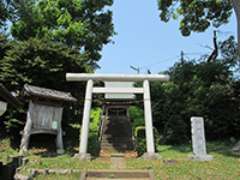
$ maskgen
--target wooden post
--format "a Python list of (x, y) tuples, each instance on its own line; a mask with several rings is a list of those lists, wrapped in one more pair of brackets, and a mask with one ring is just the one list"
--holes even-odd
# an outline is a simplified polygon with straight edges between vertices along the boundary
[(23, 135), (21, 140), (20, 151), (21, 154), (27, 151), (29, 143), (31, 128), (32, 130), (32, 119), (31, 115), (33, 107), (33, 105), (32, 101), (30, 101), (29, 106), (29, 108), (27, 113), (27, 117), (26, 126), (25, 124)]
[(59, 108), (59, 112), (57, 113), (58, 115), (58, 120), (57, 118), (58, 122), (58, 131), (57, 135), (56, 140), (57, 153), (59, 154), (63, 154), (64, 152), (63, 140), (62, 135), (63, 137), (62, 128), (61, 121), (62, 117), (62, 114), (63, 108)]

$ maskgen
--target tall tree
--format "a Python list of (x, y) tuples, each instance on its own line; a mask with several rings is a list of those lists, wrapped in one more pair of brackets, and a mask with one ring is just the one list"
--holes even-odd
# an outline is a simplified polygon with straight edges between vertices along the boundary
[[(66, 72), (73, 72), (78, 73), (85, 72), (94, 72), (97, 66), (97, 63), (101, 56), (101, 52), (103, 45), (109, 42), (111, 37), (114, 33), (112, 21), (112, 12), (106, 8), (113, 4), (112, 0), (20, 0), (0, 0), (0, 22), (4, 25), (6, 21), (10, 21), (7, 31), (3, 27), (3, 31), (8, 32), (11, 38), (7, 39), (0, 36), (0, 82), (2, 82), (7, 86), (9, 90), (20, 92), (25, 83), (30, 83), (34, 85), (61, 90), (70, 91), (76, 97), (81, 100), (84, 92), (78, 89), (83, 88), (83, 84), (66, 82), (65, 78)], [(16, 115), (9, 111), (9, 115), (5, 117), (8, 122), (12, 122), (16, 120), (23, 120), (25, 119), (18, 111)], [(10, 12), (8, 16), (4, 15), (2, 9)], [(73, 109), (75, 115), (80, 111)], [(6, 2), (10, 2), (7, 9)]]
[(112, 21), (112, 12), (105, 7), (112, 5), (112, 0), (103, 0), (99, 1), (93, 0), (88, 1), (82, 0), (12, 0), (12, 6), (15, 10), (15, 16), (11, 30), (13, 37), (19, 40), (26, 40), (33, 37), (43, 39), (47, 39), (56, 42), (60, 42), (65, 44), (72, 48), (79, 50), (81, 53), (86, 55), (92, 61), (92, 65), (96, 65), (97, 60), (99, 60), (101, 56), (100, 52), (102, 49), (103, 45), (109, 42), (111, 37), (114, 33)]
[(160, 12), (160, 16), (161, 20), (167, 22), (171, 19), (180, 18), (180, 27), (181, 33), (185, 36), (189, 36), (193, 32), (201, 32), (206, 30), (210, 26), (218, 27), (228, 22), (231, 15), (234, 9), (237, 19), (238, 29), (238, 33), (239, 51), (240, 49), (240, 0), (158, 0), (158, 3)]

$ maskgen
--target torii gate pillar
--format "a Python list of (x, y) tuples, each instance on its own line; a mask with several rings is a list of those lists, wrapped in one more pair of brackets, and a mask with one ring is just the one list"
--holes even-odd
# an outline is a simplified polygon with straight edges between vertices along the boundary
[(145, 125), (145, 129), (147, 148), (147, 152), (146, 156), (154, 156), (155, 154), (154, 137), (153, 133), (152, 116), (151, 104), (150, 89), (149, 81), (148, 80), (144, 80), (143, 84), (144, 92), (144, 109)]
[[(164, 75), (158, 75), (160, 74), (155, 75), (149, 74), (151, 75), (110, 75), (92, 74), (88, 74), (80, 73), (76, 74), (68, 73), (66, 77), (68, 81), (87, 81), (85, 100), (84, 107), (83, 118), (80, 141), (79, 153), (77, 156), (81, 159), (89, 159), (90, 155), (87, 153), (88, 139), (89, 125), (90, 117), (90, 113), (92, 101), (92, 93), (130, 93), (143, 94), (144, 102), (144, 106), (145, 128), (147, 152), (143, 156), (144, 158), (149, 159), (154, 159), (159, 157), (158, 154), (155, 154), (154, 137), (153, 133), (152, 116), (151, 104), (150, 89), (150, 85), (149, 81), (159, 80), (162, 81), (168, 81), (170, 76)], [(111, 88), (93, 87), (93, 80), (102, 81), (128, 81), (132, 82), (141, 81), (143, 82), (143, 88)]]
[(93, 79), (92, 81), (91, 79), (87, 81), (84, 106), (83, 117), (81, 133), (80, 141), (79, 152), (80, 159), (89, 159), (90, 157), (90, 155), (88, 153), (87, 155), (88, 137), (89, 131), (90, 115), (92, 100), (93, 83)]

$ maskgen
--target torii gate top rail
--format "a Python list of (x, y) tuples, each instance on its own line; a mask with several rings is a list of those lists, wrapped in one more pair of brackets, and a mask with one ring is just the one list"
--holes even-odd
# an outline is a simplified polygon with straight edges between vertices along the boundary
[(167, 81), (170, 79), (168, 75), (158, 74), (135, 74), (137, 75), (129, 74), (97, 74), (79, 73), (67, 73), (66, 76), (67, 81), (87, 81), (91, 79), (93, 80), (104, 81), (134, 81), (132, 82), (148, 80), (151, 81)]

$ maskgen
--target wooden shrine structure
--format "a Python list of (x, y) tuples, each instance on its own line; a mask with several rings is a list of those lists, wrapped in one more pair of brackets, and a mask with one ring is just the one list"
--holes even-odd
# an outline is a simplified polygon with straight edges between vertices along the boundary
[(24, 87), (23, 94), (29, 101), (29, 105), (27, 114), (27, 118), (22, 137), (20, 148), (21, 153), (24, 153), (28, 148), (30, 136), (34, 134), (51, 134), (56, 135), (56, 139), (57, 153), (61, 154), (64, 152), (62, 136), (63, 135), (61, 121), (62, 123), (63, 103), (66, 102), (76, 102), (77, 100), (69, 93), (64, 92), (45, 88), (25, 84)]

